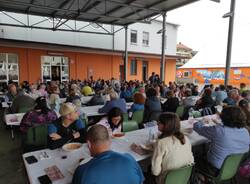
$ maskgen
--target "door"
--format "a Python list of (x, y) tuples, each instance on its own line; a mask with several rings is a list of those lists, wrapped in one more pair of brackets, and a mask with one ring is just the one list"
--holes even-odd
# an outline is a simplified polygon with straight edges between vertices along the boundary
[(120, 65), (119, 70), (119, 75), (120, 81), (123, 81), (125, 77), (124, 76), (124, 65)]
[(60, 66), (51, 66), (51, 76), (52, 74), (51, 78), (52, 76), (52, 81), (61, 81), (61, 73)]
[(148, 62), (147, 61), (143, 61), (142, 72), (142, 77), (143, 81), (146, 81), (148, 78)]

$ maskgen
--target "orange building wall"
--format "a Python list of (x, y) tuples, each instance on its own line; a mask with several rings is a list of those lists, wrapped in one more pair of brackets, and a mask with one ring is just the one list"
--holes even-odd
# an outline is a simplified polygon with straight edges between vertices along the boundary
[(167, 84), (171, 81), (175, 81), (176, 71), (176, 60), (174, 59), (169, 59), (166, 61), (165, 68), (165, 83)]
[[(30, 49), (26, 49), (27, 55), (27, 60), (26, 64), (28, 69), (28, 75), (27, 79), (32, 83), (33, 83), (41, 79), (42, 74), (41, 71), (41, 56), (47, 55), (45, 51), (41, 50)], [(22, 77), (23, 79), (23, 74), (21, 73), (20, 73)], [(20, 80), (20, 82), (22, 81), (24, 80)]]
[[(52, 51), (57, 52), (64, 56), (69, 58), (69, 73), (70, 79), (78, 79), (82, 80), (87, 78), (89, 75), (93, 75), (94, 79), (102, 78), (106, 80), (112, 77), (119, 79), (120, 75), (120, 65), (123, 65), (123, 60), (121, 56), (113, 55), (112, 54), (108, 55), (94, 54), (82, 53), (70, 52)], [(28, 80), (31, 84), (42, 78), (41, 69), (41, 56), (49, 55), (49, 52), (45, 50), (25, 48), (20, 48), (0, 47), (0, 52), (7, 53), (14, 53), (18, 54), (19, 62), (19, 82), (26, 80)], [(130, 75), (130, 70), (131, 60), (135, 57), (128, 57), (127, 76), (127, 80), (142, 80), (142, 67), (143, 61), (139, 59), (137, 61), (137, 75)], [(175, 80), (175, 59), (170, 60), (169, 58), (166, 63), (166, 72), (165, 76), (166, 82)], [(145, 55), (144, 61), (148, 61), (148, 75), (149, 77), (153, 71), (157, 74), (160, 74), (160, 59), (148, 58), (147, 59)]]
[[(242, 82), (248, 84), (246, 85), (250, 85), (250, 68), (244, 67), (246, 68), (231, 68), (230, 72), (229, 83), (229, 84), (237, 86)], [(221, 68), (211, 68), (207, 69), (178, 69), (177, 73), (177, 77), (179, 77), (183, 78), (183, 74), (185, 71), (189, 71), (191, 75), (188, 77), (194, 79), (199, 83), (204, 84), (205, 82), (205, 78), (200, 74), (199, 70), (207, 71), (212, 72), (224, 72), (225, 74), (225, 69)], [(224, 79), (215, 79), (217, 78), (210, 80), (210, 83), (217, 84), (224, 84)], [(240, 73), (237, 73), (237, 71), (240, 71)]]

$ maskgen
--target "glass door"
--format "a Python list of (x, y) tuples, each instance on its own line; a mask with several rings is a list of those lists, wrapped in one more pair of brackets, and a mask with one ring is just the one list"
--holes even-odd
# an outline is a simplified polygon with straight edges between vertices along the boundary
[(42, 56), (41, 61), (42, 59), (42, 77), (44, 82), (49, 81), (68, 81), (69, 79), (69, 66), (68, 57), (56, 56)]

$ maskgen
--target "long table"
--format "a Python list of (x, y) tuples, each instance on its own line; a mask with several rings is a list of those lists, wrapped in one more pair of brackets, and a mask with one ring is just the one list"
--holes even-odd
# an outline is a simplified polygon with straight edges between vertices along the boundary
[[(24, 162), (27, 172), (29, 180), (31, 184), (39, 184), (38, 177), (44, 175), (45, 173), (44, 169), (56, 165), (60, 170), (64, 176), (64, 178), (60, 180), (53, 182), (55, 184), (67, 184), (71, 182), (73, 176), (74, 170), (79, 164), (79, 159), (83, 158), (88, 161), (91, 158), (86, 144), (84, 144), (80, 149), (69, 152), (65, 151), (61, 149), (52, 150), (46, 149), (38, 151), (23, 154), (23, 158)], [(142, 129), (126, 133), (124, 137), (116, 139), (112, 139), (111, 149), (118, 152), (123, 153), (129, 153), (134, 157), (136, 161), (142, 161), (150, 157), (152, 153), (144, 155), (140, 155), (131, 150), (130, 146), (132, 143), (141, 144), (145, 144), (148, 140), (149, 128), (144, 128), (146, 129)], [(193, 147), (194, 146), (199, 145), (207, 142), (208, 141), (205, 137), (201, 136), (194, 131), (188, 135), (187, 135)], [(24, 158), (32, 155), (38, 159), (38, 163), (28, 164)], [(181, 121), (181, 130), (183, 131), (193, 126), (187, 121)], [(45, 151), (50, 158), (40, 160), (40, 155)], [(67, 156), (67, 158), (63, 160), (62, 156)]]
[(14, 135), (13, 126), (20, 126), (21, 121), (25, 113), (16, 113), (14, 114), (5, 114), (5, 121), (6, 125), (10, 126), (11, 130), (11, 138), (14, 139)]
[[(102, 105), (97, 105), (93, 106), (89, 106), (81, 107), (81, 111), (86, 114), (87, 117), (94, 116), (102, 116), (107, 114), (105, 113), (99, 113), (98, 110), (104, 106)], [(134, 102), (129, 102), (131, 103), (126, 103), (126, 108), (129, 109), (133, 103)]]

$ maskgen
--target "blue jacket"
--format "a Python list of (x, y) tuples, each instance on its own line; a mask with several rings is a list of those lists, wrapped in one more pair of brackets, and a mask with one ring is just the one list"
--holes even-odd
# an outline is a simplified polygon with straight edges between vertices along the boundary
[(84, 164), (79, 166), (76, 170), (73, 177), (72, 184), (143, 184), (144, 177), (140, 167), (133, 157), (128, 154), (123, 154), (112, 151), (106, 151), (96, 156), (88, 162)]
[(144, 110), (144, 104), (137, 104), (133, 103), (129, 111), (132, 112), (134, 112), (140, 110)]
[(194, 124), (194, 130), (199, 134), (211, 140), (210, 148), (207, 154), (207, 158), (210, 163), (215, 167), (218, 169), (220, 169), (226, 157), (231, 154), (242, 153), (248, 152), (249, 150), (250, 141), (250, 137), (248, 132), (246, 128), (232, 128), (225, 126), (221, 125), (205, 127), (203, 122), (198, 122)]
[(121, 109), (123, 113), (127, 113), (126, 105), (126, 101), (123, 99), (117, 99), (115, 100), (107, 101), (103, 107), (98, 110), (99, 113), (108, 113), (112, 108), (117, 107)]

